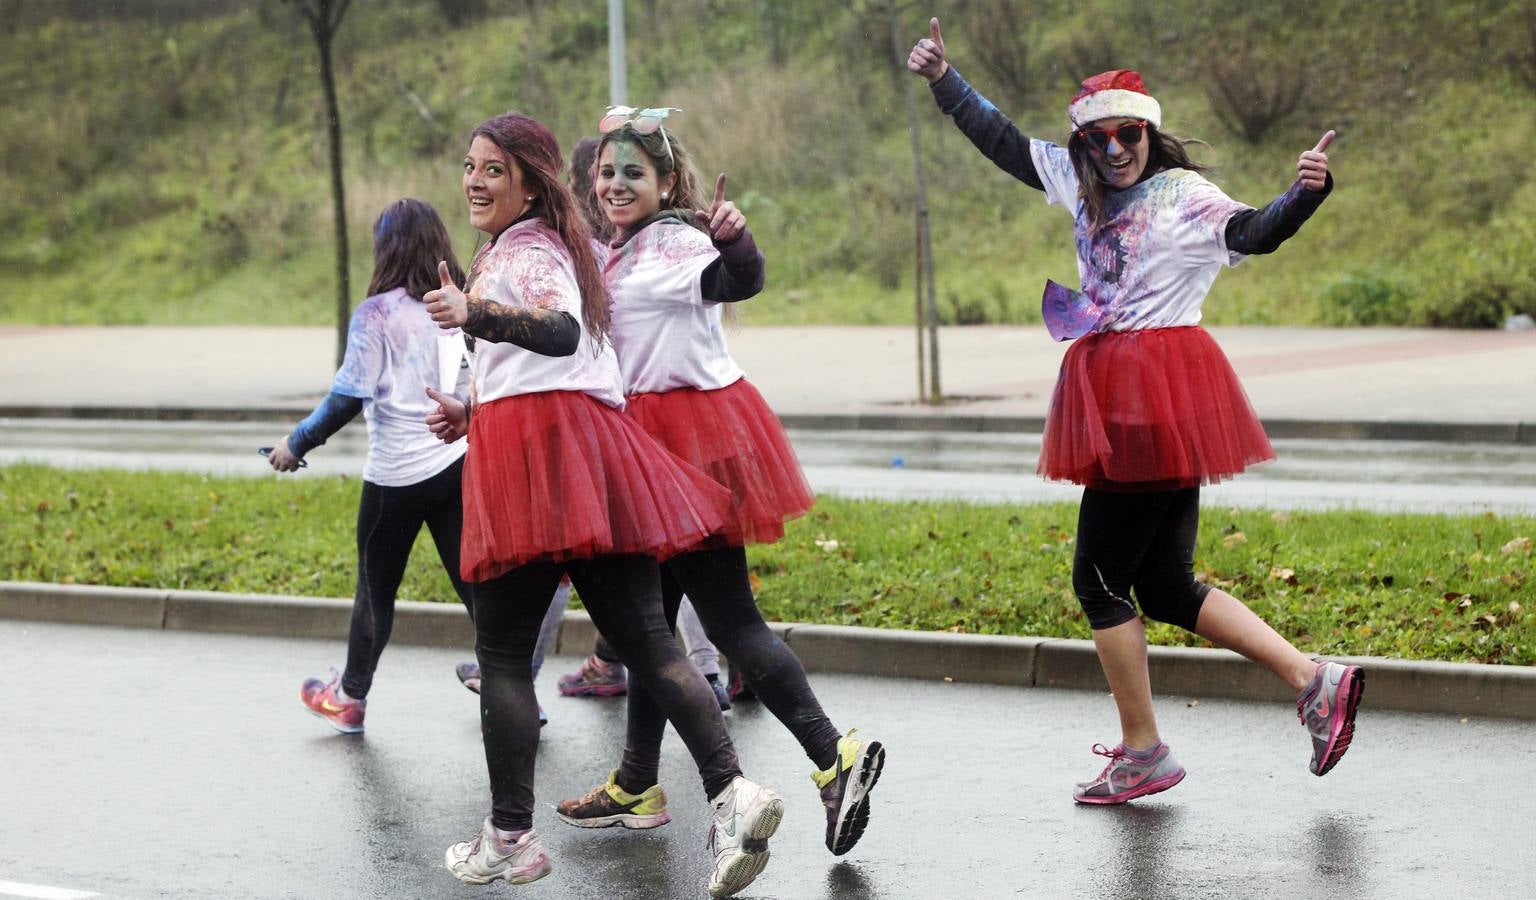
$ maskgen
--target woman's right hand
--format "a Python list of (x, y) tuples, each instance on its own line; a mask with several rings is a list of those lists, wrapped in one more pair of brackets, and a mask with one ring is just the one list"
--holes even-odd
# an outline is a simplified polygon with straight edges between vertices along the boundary
[(455, 397), (427, 387), (426, 394), (439, 405), (424, 418), (430, 431), (446, 444), (450, 444), (464, 437), (468, 430), (468, 412), (464, 403)]
[(447, 330), (461, 327), (467, 322), (468, 314), (467, 297), (452, 280), (446, 262), (439, 260), (438, 267), (441, 284), (440, 288), (426, 293), (422, 298), (426, 305), (426, 310), (435, 323), (442, 329)]
[(268, 461), (272, 468), (279, 472), (292, 472), (297, 470), (301, 464), (300, 460), (289, 450), (288, 436), (285, 436), (282, 440), (276, 443), (268, 455)]
[(919, 40), (912, 49), (907, 64), (909, 70), (924, 77), (930, 83), (936, 82), (948, 71), (949, 65), (946, 58), (938, 18), (930, 18), (930, 36)]

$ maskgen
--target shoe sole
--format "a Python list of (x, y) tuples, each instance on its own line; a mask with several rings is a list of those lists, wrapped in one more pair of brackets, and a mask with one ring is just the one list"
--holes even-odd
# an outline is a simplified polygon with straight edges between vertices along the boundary
[(1187, 773), (1181, 769), (1176, 772), (1156, 780), (1145, 782), (1135, 788), (1112, 795), (1100, 796), (1074, 796), (1074, 802), (1087, 805), (1121, 805), (1131, 800), (1168, 790), (1182, 781)]
[(843, 855), (850, 851), (861, 838), (867, 826), (869, 814), (868, 796), (876, 785), (882, 772), (885, 759), (885, 750), (878, 741), (872, 741), (861, 752), (858, 772), (849, 782), (849, 793), (844, 796), (844, 811), (840, 817), (833, 839), (828, 848), (835, 855)]
[(1356, 714), (1365, 686), (1365, 672), (1358, 668), (1350, 668), (1344, 676), (1340, 686), (1340, 693), (1345, 695), (1345, 715), (1338, 732), (1329, 743), (1322, 768), (1314, 770), (1314, 774), (1320, 777), (1328, 773), (1339, 761), (1347, 751), (1352, 741)]
[(596, 686), (586, 685), (570, 688), (563, 684), (558, 686), (558, 691), (562, 696), (573, 697), (595, 696), (600, 697), (615, 697), (627, 694), (627, 685), (600, 685)]
[(777, 830), (782, 821), (785, 807), (782, 799), (776, 797), (765, 803), (747, 828), (741, 847), (737, 852), (737, 856), (726, 864), (719, 884), (710, 884), (709, 895), (715, 898), (729, 897), (750, 885), (765, 868), (771, 855), (766, 842)]
[(593, 829), (620, 826), (632, 830), (643, 830), (661, 827), (671, 822), (671, 816), (667, 811), (652, 815), (644, 815), (624, 814), (584, 819), (573, 818), (557, 811), (557, 816), (566, 823), (575, 827)]

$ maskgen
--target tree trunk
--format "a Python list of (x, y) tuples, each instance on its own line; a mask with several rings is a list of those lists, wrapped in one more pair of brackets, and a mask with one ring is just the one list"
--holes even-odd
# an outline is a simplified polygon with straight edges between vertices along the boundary
[(316, 36), (319, 49), (321, 73), (327, 110), (336, 248), (337, 294), (337, 325), (336, 364), (339, 369), (345, 354), (350, 314), (349, 262), (343, 172), (342, 137), (331, 52), (334, 25), (323, 32), (317, 29)]

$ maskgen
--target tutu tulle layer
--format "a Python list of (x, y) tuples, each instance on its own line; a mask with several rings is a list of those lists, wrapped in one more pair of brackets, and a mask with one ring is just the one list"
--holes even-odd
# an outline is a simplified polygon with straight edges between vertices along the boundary
[(743, 378), (724, 388), (706, 391), (689, 388), (630, 396), (627, 412), (666, 448), (731, 491), (735, 509), (723, 529), (709, 543), (733, 546), (773, 542), (783, 538), (785, 522), (808, 511), (815, 499), (783, 427), (755, 387)]
[(1093, 333), (1074, 342), (1064, 358), (1046, 424), (1037, 472), (1043, 477), (1092, 487), (1128, 490), (1154, 490), (1214, 483), (1241, 473), (1248, 465), (1274, 459), (1275, 453), (1228, 360), (1210, 335), (1200, 326)]
[(617, 554), (647, 554), (663, 559), (690, 548), (720, 529), (732, 514), (730, 493), (662, 448), (634, 420), (580, 392), (547, 392), (508, 397), (479, 406), (472, 419), (463, 478), (464, 516), (460, 575), (470, 583), (488, 580), (529, 562), (567, 560)]

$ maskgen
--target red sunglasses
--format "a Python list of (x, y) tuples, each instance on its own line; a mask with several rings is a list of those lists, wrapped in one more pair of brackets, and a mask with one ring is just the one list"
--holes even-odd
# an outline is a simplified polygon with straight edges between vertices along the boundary
[(1077, 133), (1079, 137), (1101, 151), (1107, 151), (1112, 138), (1121, 145), (1127, 147), (1140, 143), (1148, 124), (1147, 120), (1142, 120), (1123, 124), (1111, 129), (1079, 129)]

